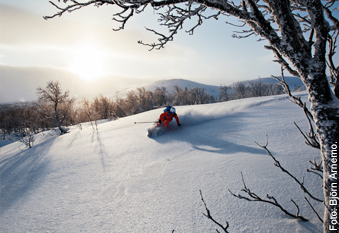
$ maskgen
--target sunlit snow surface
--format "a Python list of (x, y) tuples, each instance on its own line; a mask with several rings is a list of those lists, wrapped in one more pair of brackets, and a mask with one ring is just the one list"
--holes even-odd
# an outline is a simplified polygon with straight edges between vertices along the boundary
[[(0, 164), (1, 197), (0, 202), (0, 232), (136, 232), (140, 233), (159, 232), (169, 233), (173, 231), (182, 233), (215, 232), (217, 226), (203, 215), (205, 211), (199, 192), (200, 189), (213, 217), (223, 224), (228, 220), (230, 232), (322, 232), (322, 225), (304, 199), (304, 193), (293, 180), (273, 165), (273, 161), (255, 142), (266, 144), (266, 134), (269, 140), (268, 147), (285, 168), (300, 179), (305, 175), (305, 186), (311, 190), (316, 197), (322, 197), (321, 182), (318, 176), (305, 172), (309, 165), (308, 160), (319, 159), (319, 151), (306, 146), (303, 138), (293, 124), (294, 120), (304, 131), (308, 131), (308, 125), (302, 110), (281, 96), (261, 97), (214, 104), (190, 106), (175, 106), (182, 126), (178, 129), (175, 122), (171, 122), (169, 130), (156, 137), (147, 137), (147, 130), (152, 124), (134, 122), (155, 121), (162, 112), (162, 109), (155, 110), (99, 124), (97, 132), (88, 124), (83, 124), (83, 129), (76, 127), (70, 128), (70, 133), (60, 136), (47, 133), (38, 136), (36, 145), (28, 150), (22, 143), (18, 142), (1, 147)], [(247, 188), (264, 198), (266, 194), (273, 195), (282, 205), (293, 213), (297, 211), (290, 199), (292, 198), (299, 206), (304, 217), (309, 218), (310, 222), (301, 222), (287, 216), (276, 207), (268, 204), (241, 200), (231, 196), (228, 189), (237, 194), (242, 188), (241, 171), (243, 173)], [(322, 215), (323, 205), (311, 200), (314, 207)]]

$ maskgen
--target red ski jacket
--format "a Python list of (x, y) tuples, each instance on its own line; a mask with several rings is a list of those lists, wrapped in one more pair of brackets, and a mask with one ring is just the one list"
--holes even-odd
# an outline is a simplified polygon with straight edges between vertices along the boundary
[(162, 113), (159, 118), (160, 121), (162, 122), (166, 121), (165, 124), (166, 128), (171, 120), (172, 122), (173, 117), (175, 118), (178, 125), (180, 125), (179, 120), (179, 119), (176, 113), (170, 113), (170, 111), (165, 111), (167, 112)]

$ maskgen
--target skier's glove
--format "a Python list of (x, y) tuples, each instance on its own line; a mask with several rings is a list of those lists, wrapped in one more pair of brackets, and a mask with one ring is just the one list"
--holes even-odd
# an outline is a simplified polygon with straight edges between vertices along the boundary
[(178, 125), (179, 126), (181, 126), (180, 122)]
[(162, 123), (160, 119), (159, 118), (158, 122), (160, 125)]

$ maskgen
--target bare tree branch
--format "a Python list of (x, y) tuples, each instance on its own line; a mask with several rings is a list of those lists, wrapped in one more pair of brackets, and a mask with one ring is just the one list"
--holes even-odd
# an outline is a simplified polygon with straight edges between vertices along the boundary
[(292, 69), (288, 63), (279, 52), (277, 49), (272, 46), (265, 46), (266, 49), (273, 51), (274, 54), (277, 59), (276, 62), (277, 62), (283, 66), (289, 73), (296, 77), (298, 77), (300, 76), (298, 72), (297, 71)]
[(322, 165), (322, 161), (319, 163), (318, 164), (314, 158), (313, 163), (312, 161), (308, 161), (314, 166), (310, 168), (313, 170), (318, 171), (322, 173), (323, 171)]
[[(142, 41), (138, 41), (138, 43), (147, 46), (151, 47), (150, 51), (154, 49), (154, 48), (159, 49), (164, 48), (164, 46), (167, 42), (172, 41), (174, 36), (179, 30), (183, 28), (183, 23), (189, 18), (193, 16), (198, 16), (198, 21), (196, 25), (186, 32), (192, 35), (194, 32), (195, 28), (201, 25), (203, 21), (202, 22), (203, 15), (202, 17), (201, 12), (205, 11), (207, 7), (201, 5), (193, 10), (189, 10), (183, 9), (176, 7), (169, 8), (165, 13), (160, 14), (161, 17), (159, 21), (164, 23), (161, 24), (167, 26), (170, 30), (170, 35), (166, 36), (152, 29), (146, 28), (148, 30), (161, 37), (158, 39), (159, 43), (155, 43), (151, 44), (145, 43)], [(203, 17), (207, 19), (212, 17), (216, 18), (218, 14), (215, 14), (209, 17)], [(174, 11), (178, 13), (180, 16), (172, 14)]]
[(317, 175), (322, 179), (323, 179), (323, 176), (320, 174), (312, 170), (306, 169), (306, 171)]
[(319, 215), (315, 210), (311, 204), (305, 196), (304, 198), (307, 202), (313, 211), (321, 222), (323, 223), (323, 221), (321, 217)]
[[(317, 137), (313, 130), (313, 127), (310, 121), (309, 122), (310, 127), (310, 131), (306, 136), (295, 122), (294, 123), (297, 128), (298, 128), (299, 132), (303, 135), (306, 140), (305, 143), (310, 146), (315, 148), (320, 149), (320, 145), (317, 139)], [(309, 121), (309, 118), (308, 119)]]
[(301, 97), (297, 97), (292, 94), (290, 89), (289, 86), (285, 80), (283, 65), (281, 68), (281, 80), (277, 77), (272, 75), (272, 77), (276, 79), (283, 87), (285, 91), (286, 95), (287, 93), (290, 98), (288, 99), (293, 103), (297, 105), (302, 108), (307, 119), (309, 124), (309, 133), (306, 135), (302, 132), (298, 125), (294, 122), (295, 125), (306, 140), (305, 143), (310, 146), (315, 148), (320, 149), (320, 144), (318, 140), (317, 135), (314, 131), (312, 123), (313, 119), (313, 117), (311, 113), (306, 106), (306, 102), (305, 104), (301, 99)]
[(303, 181), (302, 182), (300, 181), (288, 171), (284, 168), (282, 167), (280, 163), (273, 155), (267, 147), (268, 145), (268, 135), (267, 138), (266, 145), (261, 145), (256, 142), (255, 143), (260, 147), (264, 149), (265, 149), (268, 154), (274, 161), (274, 165), (279, 168), (281, 169), (281, 171), (287, 174), (297, 182), (302, 190), (307, 194), (313, 199), (319, 202), (323, 202), (324, 201), (320, 199), (313, 196), (306, 188)]
[(74, 1), (71, 2), (75, 3), (64, 8), (60, 7), (54, 3), (55, 2), (49, 1), (49, 2), (60, 11), (55, 14), (51, 16), (45, 16), (42, 18), (46, 19), (50, 19), (55, 17), (58, 16), (60, 17), (61, 16), (66, 12), (71, 12), (79, 9), (86, 6), (94, 4), (98, 2), (97, 0), (94, 0), (83, 3), (81, 3)]
[[(209, 219), (211, 220), (221, 228), (226, 233), (228, 233), (227, 228), (228, 230), (229, 224), (226, 220), (226, 225), (224, 226), (218, 222), (211, 216), (210, 211), (207, 207), (206, 203), (203, 197), (202, 192), (203, 191), (199, 190), (202, 202), (204, 203), (205, 209), (207, 214), (202, 214), (205, 216)], [(220, 232), (217, 229), (215, 230), (218, 232)]]
[(244, 187), (241, 191), (245, 192), (249, 197), (246, 197), (239, 194), (235, 194), (229, 190), (230, 194), (240, 199), (244, 199), (248, 201), (254, 201), (268, 203), (273, 205), (279, 208), (286, 214), (292, 217), (299, 219), (303, 221), (307, 221), (309, 220), (303, 217), (304, 216), (299, 215), (299, 207), (291, 198), (291, 202), (295, 205), (297, 209), (297, 213), (295, 214), (293, 214), (288, 211), (280, 205), (276, 199), (274, 197), (267, 194), (266, 197), (268, 199), (264, 199), (260, 197), (256, 194), (251, 191), (246, 185), (244, 179), (243, 175), (241, 172), (242, 180)]

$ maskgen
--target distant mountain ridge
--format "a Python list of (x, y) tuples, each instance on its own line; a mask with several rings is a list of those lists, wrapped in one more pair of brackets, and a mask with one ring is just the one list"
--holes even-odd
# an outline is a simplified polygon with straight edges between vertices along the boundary
[[(207, 93), (211, 95), (215, 98), (217, 98), (219, 94), (219, 90), (220, 84), (219, 86), (213, 85), (209, 85), (196, 82), (184, 79), (169, 79), (165, 80), (161, 80), (153, 82), (149, 84), (145, 84), (144, 86), (140, 86), (138, 88), (144, 87), (145, 89), (153, 92), (157, 87), (165, 87), (167, 91), (172, 92), (174, 91), (174, 86), (176, 85), (183, 89), (187, 87), (188, 89), (196, 87), (200, 88), (204, 88)], [(297, 89), (301, 90), (305, 89), (305, 87), (301, 80), (297, 77), (286, 76), (285, 79), (291, 90)], [(278, 83), (278, 81), (270, 76), (266, 78), (260, 78), (262, 83), (271, 84), (273, 85)], [(133, 90), (135, 91), (138, 87), (131, 87), (119, 92), (119, 97), (124, 97), (128, 92)], [(259, 79), (253, 79), (255, 80), (239, 81), (243, 83), (248, 87), (252, 81), (259, 81)], [(229, 85), (225, 85), (230, 87), (229, 91), (231, 92), (233, 91), (232, 87), (235, 82)]]
[[(286, 76), (284, 77), (286, 82), (290, 87), (292, 90), (297, 87), (305, 87), (305, 86), (301, 80), (300, 78), (291, 76)], [(275, 79), (271, 77), (267, 77), (265, 78), (260, 78), (263, 83), (272, 84), (274, 85), (275, 84), (279, 82)], [(249, 85), (249, 82), (252, 81), (258, 80), (260, 79), (257, 79), (253, 80), (244, 81), (245, 83), (245, 84)], [(278, 76), (278, 78), (281, 78), (281, 76)]]
[[(174, 91), (174, 86), (177, 85), (182, 89), (186, 88), (202, 87), (209, 94), (217, 98), (219, 94), (219, 89), (220, 85), (210, 85), (183, 79), (169, 79), (149, 82), (145, 79), (111, 76), (106, 77), (90, 83), (87, 83), (71, 73), (64, 70), (50, 67), (17, 67), (0, 65), (0, 103), (24, 102), (37, 100), (36, 89), (38, 86), (44, 87), (47, 81), (59, 81), (63, 90), (69, 90), (71, 96), (76, 97), (79, 102), (84, 98), (92, 98), (101, 94), (109, 98), (121, 97), (125, 97), (129, 91), (135, 90), (139, 87), (143, 87), (147, 90), (154, 91), (156, 87), (165, 87), (170, 92)], [(290, 86), (293, 91), (296, 87), (304, 87), (302, 81), (296, 77), (284, 77)], [(278, 81), (271, 78), (260, 78), (263, 83), (274, 84)], [(256, 80), (249, 80), (247, 81), (241, 81), (248, 85), (250, 81)], [(230, 87), (234, 84), (228, 84)]]
[(171, 93), (172, 92), (174, 91), (174, 86), (177, 85), (182, 89), (186, 88), (187, 87), (188, 89), (196, 87), (201, 88), (205, 88), (205, 91), (209, 94), (215, 96), (213, 97), (217, 97), (219, 93), (219, 86), (209, 85), (196, 82), (184, 79), (168, 79), (164, 80), (161, 80), (149, 83), (144, 84), (146, 85), (140, 86), (136, 86), (124, 89), (120, 91), (117, 94), (118, 97), (122, 98), (127, 95), (128, 92), (137, 90), (137, 88), (145, 88), (146, 90), (154, 92), (157, 87), (165, 87), (167, 91)]
[(196, 87), (201, 88), (205, 88), (205, 91), (209, 94), (215, 96), (213, 95), (218, 95), (219, 89), (218, 91), (219, 86), (209, 85), (196, 82), (184, 79), (172, 79), (168, 80), (161, 80), (154, 82), (146, 88), (148, 89), (146, 90), (153, 91), (157, 88), (155, 87), (160, 87), (162, 86), (167, 87), (169, 91), (170, 91), (174, 90), (173, 86), (177, 85), (181, 88), (183, 88), (187, 87), (188, 89)]

